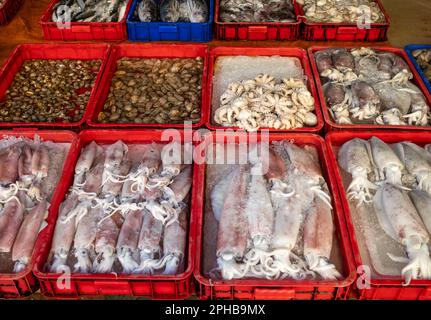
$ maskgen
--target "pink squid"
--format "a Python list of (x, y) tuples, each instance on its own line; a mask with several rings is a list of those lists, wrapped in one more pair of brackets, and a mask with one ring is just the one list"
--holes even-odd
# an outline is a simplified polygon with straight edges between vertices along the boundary
[(10, 252), (20, 227), (24, 218), (25, 204), (23, 203), (25, 196), (21, 191), (18, 196), (14, 196), (9, 199), (6, 203), (3, 209), (0, 214), (0, 252)]
[(48, 175), (50, 163), (50, 157), (48, 148), (44, 145), (40, 144), (33, 153), (32, 162), (32, 173), (34, 177), (33, 183), (29, 191), (29, 195), (32, 199), (36, 199), (38, 201), (42, 201), (41, 195), (41, 191), (40, 191), (42, 179), (46, 178)]
[(75, 167), (75, 176), (74, 185), (82, 184), (86, 174), (90, 169), (92, 167), (93, 163), (96, 158), (98, 152), (100, 152), (101, 147), (98, 146), (96, 142), (93, 141), (85, 147), (81, 152), (80, 156)]
[(23, 271), (30, 261), (39, 232), (45, 228), (47, 224), (45, 220), (48, 214), (49, 203), (45, 200), (42, 200), (26, 214), (19, 230), (12, 249), (12, 258), (15, 262), (14, 269), (16, 273)]
[(0, 185), (7, 185), (15, 183), (18, 178), (18, 166), (19, 160), (21, 153), (21, 148), (15, 145), (12, 145), (5, 150), (0, 156)]
[(26, 144), (22, 147), (22, 151), (18, 164), (18, 174), (20, 182), (22, 183), (24, 187), (27, 187), (31, 185), (33, 181), (34, 177), (33, 173), (32, 172), (32, 162), (33, 152), (31, 148), (31, 147)]

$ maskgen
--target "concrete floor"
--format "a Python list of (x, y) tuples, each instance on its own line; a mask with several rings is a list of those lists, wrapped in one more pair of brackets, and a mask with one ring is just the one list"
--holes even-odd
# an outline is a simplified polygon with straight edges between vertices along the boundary
[(383, 3), (391, 19), (391, 25), (389, 31), (389, 42), (394, 46), (402, 47), (408, 44), (431, 44), (431, 0), (381, 0)]

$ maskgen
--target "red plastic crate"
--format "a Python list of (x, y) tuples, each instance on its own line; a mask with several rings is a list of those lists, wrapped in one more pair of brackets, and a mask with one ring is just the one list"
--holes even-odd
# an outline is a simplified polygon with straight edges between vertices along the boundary
[[(345, 217), (348, 232), (355, 261), (356, 267), (363, 265), (355, 232), (355, 227), (352, 221), (348, 201), (338, 165), (336, 153), (334, 149), (339, 147), (346, 142), (354, 138), (370, 139), (373, 135), (388, 143), (394, 143), (402, 141), (409, 141), (422, 146), (431, 142), (431, 133), (424, 132), (419, 135), (415, 132), (385, 131), (369, 131), (365, 132), (350, 131), (332, 132), (326, 136), (326, 142), (328, 150), (329, 161), (333, 166), (336, 181)], [(354, 290), (358, 299), (369, 299), (376, 300), (380, 299), (403, 300), (431, 300), (431, 280), (412, 280), (409, 286), (402, 286), (403, 281), (400, 274), (400, 278), (376, 279), (371, 278), (369, 289), (359, 289), (355, 283)]]
[(10, 22), (16, 14), (21, 6), (23, 1), (24, 0), (6, 0), (6, 1), (3, 6), (0, 7), (0, 25), (4, 25)]
[[(35, 262), (36, 256), (39, 249), (43, 244), (44, 238), (49, 231), (48, 228), (46, 228), (40, 232), (34, 247), (32, 258), (23, 272), (6, 274), (7, 273), (0, 273), (0, 298), (16, 298), (23, 297), (32, 293), (38, 289), (38, 283), (31, 271)], [(26, 129), (18, 130), (19, 129), (11, 131), (0, 131), (1, 138), (5, 136), (25, 137), (33, 139), (36, 134), (43, 140), (61, 143), (70, 143), (69, 155), (76, 153), (76, 147), (77, 137), (75, 133), (67, 131), (42, 131)], [(63, 165), (63, 170), (62, 177), (65, 179), (60, 179), (51, 198), (49, 211), (48, 222), (50, 218), (58, 209), (62, 196), (68, 187), (64, 182), (71, 173), (67, 172), (66, 168), (70, 166), (68, 158), (67, 156)]]
[(380, 0), (375, 0), (383, 13), (386, 21), (382, 23), (371, 23), (369, 29), (359, 29), (356, 23), (327, 23), (307, 22), (302, 6), (298, 5), (299, 9), (300, 20), (302, 21), (302, 31), (301, 33), (302, 39), (312, 41), (383, 41), (387, 40), (387, 34), (390, 24), (390, 19), (388, 14)]
[(81, 120), (77, 122), (72, 122), (68, 123), (62, 122), (53, 123), (47, 122), (0, 122), (0, 127), (4, 127), (8, 128), (13, 127), (59, 128), (78, 129), (84, 124), (87, 117), (89, 117), (89, 106), (95, 98), (96, 88), (98, 87), (110, 50), (110, 46), (105, 44), (67, 44), (63, 45), (59, 44), (21, 44), (14, 49), (6, 61), (4, 65), (0, 70), (0, 99), (2, 98), (14, 79), (15, 75), (20, 69), (22, 64), (25, 60), (38, 59), (80, 59), (82, 60), (97, 59), (101, 60), (101, 65), (88, 101), (86, 109)]
[[(187, 252), (187, 266), (185, 271), (178, 275), (142, 275), (106, 274), (80, 274), (72, 273), (70, 279), (70, 288), (61, 288), (56, 284), (60, 274), (45, 272), (44, 265), (48, 257), (51, 246), (55, 225), (58, 215), (58, 210), (53, 211), (53, 216), (43, 239), (43, 244), (39, 249), (33, 271), (34, 275), (39, 279), (41, 291), (45, 296), (53, 298), (78, 298), (88, 296), (115, 295), (125, 295), (149, 297), (155, 299), (185, 299), (191, 295), (194, 289), (192, 278), (194, 263), (195, 239), (196, 207), (201, 200), (194, 193), (191, 200), (191, 209), (189, 225)], [(59, 202), (64, 201), (68, 188), (72, 183), (75, 165), (81, 150), (85, 145), (92, 141), (103, 144), (108, 144), (120, 140), (128, 144), (136, 143), (165, 142), (168, 137), (160, 130), (84, 130), (79, 134), (77, 145), (73, 153), (69, 155), (69, 161), (66, 175), (63, 180), (65, 187), (59, 198)], [(199, 180), (199, 172), (195, 163), (193, 171), (193, 181)], [(181, 137), (183, 141), (188, 136), (182, 133)]]
[(71, 22), (71, 27), (68, 29), (58, 29), (56, 22), (52, 22), (52, 17), (54, 6), (60, 0), (53, 0), (48, 7), (40, 19), (40, 23), (43, 33), (44, 40), (76, 41), (88, 40), (109, 41), (123, 40), (127, 39), (127, 33), (126, 20), (132, 1), (129, 0), (124, 17), (120, 22)]
[(197, 128), (203, 126), (206, 116), (206, 106), (208, 98), (207, 89), (207, 72), (208, 48), (206, 45), (190, 44), (121, 44), (112, 47), (111, 54), (104, 70), (104, 73), (97, 91), (95, 99), (89, 105), (89, 115), (87, 122), (90, 127), (99, 128), (146, 128), (150, 127), (157, 128), (183, 128), (185, 124), (159, 124), (155, 123), (151, 124), (137, 123), (98, 123), (98, 113), (102, 110), (110, 89), (112, 79), (117, 67), (117, 61), (123, 57), (138, 58), (190, 58), (203, 57), (203, 70), (201, 86), (201, 118), (198, 123), (192, 124), (192, 128)]
[[(346, 299), (349, 295), (351, 286), (356, 277), (356, 273), (348, 235), (334, 175), (333, 169), (328, 159), (326, 146), (323, 138), (313, 134), (294, 134), (271, 133), (268, 141), (289, 140), (299, 145), (307, 144), (315, 146), (318, 150), (323, 174), (330, 190), (332, 196), (335, 231), (342, 256), (343, 268), (340, 272), (346, 277), (342, 280), (336, 281), (309, 280), (305, 281), (285, 280), (278, 281), (261, 279), (245, 280), (213, 280), (206, 277), (201, 270), (203, 254), (202, 242), (204, 237), (203, 232), (205, 193), (205, 164), (198, 166), (199, 174), (195, 182), (194, 195), (202, 200), (197, 203), (196, 210), (198, 219), (196, 225), (196, 258), (194, 275), (197, 282), (198, 294), (201, 299), (241, 299), (245, 300), (256, 299), (286, 299), (317, 300)], [(247, 143), (249, 138), (257, 135), (257, 141), (261, 140), (261, 134), (231, 133), (212, 132), (203, 138), (203, 149), (213, 142), (235, 142)]]
[[(399, 126), (379, 125), (369, 124), (362, 124), (344, 125), (335, 123), (330, 115), (324, 94), (322, 88), (322, 84), (315, 60), (314, 53), (318, 51), (338, 47), (318, 46), (314, 46), (308, 49), (308, 52), (312, 69), (316, 83), (317, 90), (320, 100), (321, 107), (325, 123), (325, 131), (354, 130), (374, 130), (378, 129), (391, 130), (405, 130), (426, 131), (431, 130), (431, 125), (422, 127), (423, 126), (411, 126), (407, 125)], [(418, 73), (404, 50), (398, 48), (388, 47), (369, 47), (372, 49), (393, 53), (401, 56), (408, 65), (413, 76), (412, 82), (421, 90), (426, 99), (429, 106), (431, 106), (431, 93), (428, 92), (426, 87)], [(342, 47), (348, 49), (352, 49), (356, 47)]]
[(205, 113), (206, 115), (206, 127), (211, 130), (224, 129), (240, 129), (237, 127), (231, 127), (218, 125), (213, 122), (213, 108), (212, 104), (213, 84), (213, 79), (215, 68), (215, 63), (217, 58), (223, 56), (274, 56), (295, 57), (299, 58), (307, 80), (307, 86), (315, 100), (315, 112), (317, 119), (317, 124), (313, 127), (307, 127), (284, 130), (269, 128), (261, 128), (273, 132), (290, 132), (313, 133), (317, 133), (323, 128), (324, 124), (317, 92), (307, 53), (303, 48), (275, 47), (215, 47), (210, 49), (208, 80), (208, 96)]
[[(276, 40), (291, 41), (299, 39), (301, 21), (300, 23), (299, 17), (297, 22), (287, 22), (283, 23), (279, 22), (258, 22), (254, 23), (250, 22), (223, 22), (219, 20), (220, 4), (220, 0), (215, 0), (215, 15), (214, 19), (215, 23), (215, 37), (219, 40), (246, 40), (250, 41), (263, 40)], [(299, 16), (299, 7), (294, 0), (295, 15)]]

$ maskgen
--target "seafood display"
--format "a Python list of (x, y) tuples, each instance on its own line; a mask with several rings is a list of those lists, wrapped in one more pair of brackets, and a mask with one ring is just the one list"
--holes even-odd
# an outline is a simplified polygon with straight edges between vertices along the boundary
[(13, 81), (8, 89), (0, 100), (0, 122), (76, 122), (82, 119), (95, 80), (101, 65), (101, 60), (77, 60), (65, 59), (63, 60), (28, 60), (24, 61), (21, 68), (15, 76)]
[(423, 71), (428, 81), (431, 81), (431, 49), (419, 49), (421, 50), (416, 50), (412, 52), (412, 53), (420, 67)]
[[(337, 280), (344, 278), (339, 271), (340, 264), (335, 265), (332, 253), (334, 230), (331, 198), (319, 163), (317, 149), (312, 145), (298, 146), (286, 140), (269, 143), (250, 144), (248, 148), (248, 160), (243, 164), (219, 165), (207, 165), (207, 185), (206, 198), (211, 200), (206, 205), (206, 212), (213, 212), (213, 217), (205, 217), (204, 240), (211, 243), (203, 243), (216, 255), (214, 263), (218, 266), (206, 272), (212, 279), (228, 279), (257, 278), (273, 280), (290, 279), (302, 280), (309, 279)], [(229, 144), (224, 146), (218, 145), (219, 150), (241, 152), (238, 145)], [(216, 239), (215, 245), (208, 234), (214, 224)]]
[(232, 0), (220, 0), (220, 12), (219, 19), (223, 22), (296, 22), (296, 16), (293, 3), (291, 0), (272, 0), (268, 1), (260, 0), (248, 0), (244, 1)]
[[(372, 227), (366, 226), (374, 215), (378, 223), (378, 229), (374, 232), (378, 234), (380, 229), (387, 237), (388, 247), (396, 250), (398, 245), (404, 253), (399, 255), (386, 251), (385, 253), (392, 263), (403, 265), (401, 272), (407, 286), (412, 279), (431, 279), (430, 230), (431, 191), (430, 187), (431, 155), (428, 150), (410, 142), (400, 142), (392, 144), (387, 144), (375, 136), (368, 140), (355, 138), (343, 144), (338, 153), (338, 163), (342, 170), (352, 178), (347, 188), (348, 196), (352, 210), (363, 212), (370, 217), (360, 220), (363, 225), (354, 225), (362, 231)], [(376, 258), (377, 250), (369, 248), (372, 262), (377, 266), (382, 257)], [(366, 239), (367, 245), (371, 247), (370, 242), (384, 243), (384, 240)], [(371, 233), (367, 230), (366, 235)]]
[(117, 69), (113, 77), (110, 90), (102, 111), (98, 115), (98, 121), (102, 123), (134, 123), (181, 124), (185, 121), (198, 122), (201, 116), (201, 100), (203, 65), (203, 58), (123, 58), (117, 62)]
[(144, 22), (155, 22), (159, 21), (166, 22), (181, 22), (202, 23), (208, 21), (208, 6), (206, 0), (164, 0), (160, 1), (154, 0), (141, 0), (137, 5), (134, 14), (134, 20)]
[(317, 118), (314, 112), (315, 108), (315, 101), (307, 87), (306, 83), (300, 79), (288, 78), (278, 81), (273, 77), (267, 74), (260, 74), (256, 78), (237, 82), (231, 83), (225, 92), (220, 96), (220, 105), (216, 110), (214, 116), (214, 121), (218, 124), (225, 126), (236, 126), (244, 129), (250, 132), (256, 131), (261, 128), (290, 129), (308, 126), (316, 126), (317, 122)]
[(128, 2), (127, 0), (61, 0), (53, 6), (52, 22), (119, 22), (124, 18)]
[(346, 49), (342, 48), (332, 48), (318, 51), (314, 54), (317, 67), (323, 86), (323, 90), (328, 109), (334, 121), (338, 124), (359, 124), (428, 126), (430, 121), (429, 106), (423, 92), (410, 80), (414, 77), (409, 67), (402, 57), (394, 53), (365, 48)]
[(55, 187), (59, 180), (65, 158), (64, 154), (68, 147), (62, 144), (41, 141), (38, 137), (33, 140), (20, 137), (6, 137), (0, 141), (0, 263), (0, 273), (17, 273), (25, 270), (31, 259), (36, 241), (39, 234), (47, 224), (45, 220), (48, 214), (49, 202)]
[(113, 272), (128, 274), (178, 274), (184, 271), (185, 265), (188, 223), (189, 219), (189, 195), (192, 183), (192, 166), (181, 161), (189, 148), (174, 141), (165, 145), (155, 143), (126, 145), (121, 140), (109, 145), (100, 145), (93, 141), (84, 147), (76, 164), (74, 183), (60, 208), (59, 216), (56, 223), (53, 240), (46, 268), (50, 272), (59, 273), (67, 268), (75, 273), (109, 273)]
[(318, 1), (312, 0), (297, 0), (297, 4), (301, 5), (308, 22), (340, 23), (356, 23), (360, 21), (371, 23), (381, 23), (385, 22), (385, 18), (384, 14), (378, 5), (374, 0), (322, 0)]

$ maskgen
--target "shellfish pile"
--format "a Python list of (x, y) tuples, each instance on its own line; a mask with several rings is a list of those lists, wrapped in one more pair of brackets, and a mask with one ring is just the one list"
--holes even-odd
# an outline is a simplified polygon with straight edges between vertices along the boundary
[(214, 117), (215, 122), (224, 126), (236, 126), (244, 129), (250, 132), (256, 131), (260, 128), (291, 129), (307, 126), (315, 126), (317, 123), (317, 117), (313, 112), (315, 109), (315, 101), (303, 80), (291, 78), (277, 81), (271, 76), (267, 74), (262, 74), (253, 79), (236, 82), (230, 84), (225, 92), (221, 95), (219, 108), (215, 110)]
[(202, 23), (208, 21), (208, 6), (206, 0), (164, 0), (160, 1), (150, 0), (141, 0), (137, 5), (134, 14), (134, 21), (149, 22), (161, 21), (166, 22), (181, 22)]
[[(378, 5), (374, 0), (301, 0), (297, 0), (298, 4), (302, 5), (303, 10), (308, 22), (340, 23), (357, 23), (361, 21), (372, 23), (380, 23), (385, 22), (385, 17), (382, 11)], [(367, 22), (364, 18), (368, 18)]]
[(59, 273), (70, 268), (76, 273), (105, 273), (116, 272), (128, 274), (176, 274), (184, 271), (187, 228), (189, 212), (189, 194), (192, 182), (192, 166), (182, 164), (182, 157), (187, 147), (177, 142), (172, 142), (166, 145), (153, 143), (141, 145), (127, 145), (118, 140), (115, 144), (101, 146), (92, 141), (83, 149), (76, 165), (74, 183), (60, 209), (47, 266), (49, 272)]
[[(222, 279), (257, 278), (279, 280), (288, 278), (300, 280), (314, 278), (333, 280), (342, 278), (335, 265), (330, 262), (334, 230), (331, 201), (327, 186), (320, 167), (316, 147), (307, 145), (298, 146), (285, 140), (270, 143), (249, 144), (247, 164), (230, 165), (219, 174), (218, 164), (208, 166), (206, 175), (215, 176), (216, 181), (211, 188), (207, 186), (207, 198), (211, 198), (211, 209), (218, 224), (216, 245), (217, 267), (209, 272), (209, 277)], [(221, 146), (227, 153), (240, 154), (240, 146), (233, 144)]]
[(339, 48), (332, 48), (326, 50), (316, 51), (315, 58), (317, 68), (322, 82), (326, 103), (335, 122), (339, 124), (362, 124), (397, 125), (428, 126), (430, 120), (429, 107), (425, 97), (420, 89), (410, 81), (413, 77), (410, 68), (403, 58), (393, 53), (366, 48), (349, 49)]
[(413, 56), (416, 58), (417, 62), (424, 73), (426, 78), (431, 82), (431, 49), (419, 49), (421, 50), (416, 50), (412, 52)]
[(45, 220), (48, 214), (49, 202), (56, 185), (59, 180), (64, 161), (65, 146), (50, 142), (43, 142), (38, 138), (34, 139), (9, 137), (0, 141), (2, 146), (0, 152), (0, 272), (21, 272), (26, 268), (31, 259), (33, 251), (39, 232), (44, 229), (47, 224)]
[(293, 4), (291, 0), (247, 0), (243, 1), (237, 0), (220, 0), (220, 13), (219, 17), (221, 22), (296, 22), (296, 17)]
[(407, 285), (413, 279), (431, 279), (430, 239), (431, 233), (431, 149), (429, 144), (423, 148), (410, 142), (401, 142), (390, 145), (375, 137), (367, 140), (356, 138), (345, 143), (338, 152), (338, 162), (340, 167), (351, 176), (352, 180), (347, 189), (349, 201), (359, 210), (365, 210), (368, 217), (375, 214), (381, 228), (390, 239), (401, 245), (405, 253), (404, 257), (396, 257), (390, 252), (386, 252), (392, 261), (405, 265), (401, 272)]

